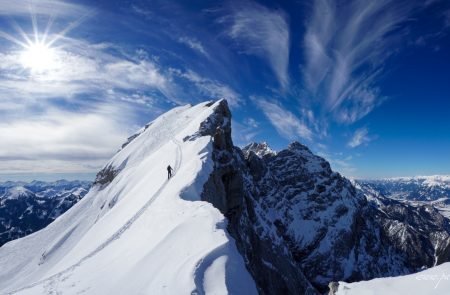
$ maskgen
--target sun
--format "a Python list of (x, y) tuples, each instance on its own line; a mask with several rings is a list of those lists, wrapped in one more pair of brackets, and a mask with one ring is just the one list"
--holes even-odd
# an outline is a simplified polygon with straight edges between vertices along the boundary
[(72, 31), (84, 22), (88, 18), (97, 13), (92, 9), (72, 21), (64, 28), (60, 31), (56, 33), (51, 33), (53, 24), (55, 20), (55, 16), (49, 14), (45, 28), (42, 32), (39, 29), (38, 20), (41, 19), (38, 15), (34, 13), (34, 5), (40, 1), (30, 1), (30, 8), (29, 6), (32, 28), (32, 32), (26, 33), (19, 24), (12, 20), (11, 23), (17, 34), (17, 35), (3, 30), (0, 26), (0, 40), (3, 41), (3, 39), (14, 44), (14, 60), (17, 64), (31, 73), (33, 77), (44, 78), (48, 77), (50, 71), (57, 74), (64, 68), (67, 51), (63, 49), (67, 45), (64, 41), (67, 34)]
[(52, 48), (48, 45), (42, 42), (36, 42), (28, 45), (24, 48), (20, 56), (20, 61), (23, 67), (28, 69), (34, 72), (44, 72), (52, 69), (57, 67), (57, 55), (56, 50)]

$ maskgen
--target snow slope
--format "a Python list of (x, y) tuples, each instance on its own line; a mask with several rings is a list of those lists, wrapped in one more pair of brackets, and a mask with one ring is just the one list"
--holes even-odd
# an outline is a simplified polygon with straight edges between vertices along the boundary
[[(193, 107), (187, 106), (175, 108), (149, 124), (117, 153), (105, 167), (111, 167), (119, 172), (109, 184), (97, 185), (78, 203), (46, 228), (27, 237), (5, 244), (0, 250), (0, 294), (7, 294), (92, 294), (190, 294), (194, 291), (198, 294), (256, 294), (256, 287), (245, 267), (244, 261), (237, 250), (234, 241), (226, 231), (226, 218), (209, 203), (200, 201), (200, 193), (203, 185), (213, 168), (210, 156), (212, 141), (210, 136), (199, 137), (194, 140), (182, 141), (198, 131), (200, 124), (213, 114), (216, 104), (203, 103)], [(166, 167), (169, 163), (174, 169), (176, 174), (168, 181)]]
[(376, 279), (368, 281), (364, 281), (350, 284), (341, 282), (339, 284), (339, 288), (336, 294), (339, 295), (396, 295), (400, 294), (419, 295), (434, 295), (449, 294), (450, 290), (450, 263), (446, 263), (418, 273), (404, 276), (385, 278)]

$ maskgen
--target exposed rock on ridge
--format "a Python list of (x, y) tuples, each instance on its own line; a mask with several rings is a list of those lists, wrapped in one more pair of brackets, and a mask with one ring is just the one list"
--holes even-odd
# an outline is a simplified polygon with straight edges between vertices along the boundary
[(368, 196), (344, 177), (332, 171), (327, 161), (315, 155), (305, 146), (297, 142), (290, 144), (287, 149), (275, 153), (265, 144), (251, 144), (241, 150), (233, 145), (231, 137), (231, 114), (224, 99), (218, 106), (214, 115), (202, 124), (197, 136), (212, 136), (214, 169), (204, 187), (202, 199), (210, 202), (229, 218), (228, 230), (233, 236), (257, 284), (261, 294), (313, 294), (327, 292), (329, 282), (342, 280), (351, 281), (406, 274), (449, 260), (450, 225), (438, 212), (433, 212), (425, 208), (417, 212), (401, 203)]

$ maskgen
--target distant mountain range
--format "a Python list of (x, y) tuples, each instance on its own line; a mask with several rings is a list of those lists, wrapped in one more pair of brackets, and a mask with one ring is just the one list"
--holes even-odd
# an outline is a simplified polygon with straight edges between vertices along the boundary
[(376, 180), (357, 180), (355, 181), (366, 189), (370, 189), (384, 196), (414, 205), (431, 205), (440, 211), (445, 216), (450, 218), (450, 175), (435, 175), (433, 176), (401, 177), (397, 178), (391, 178)]
[(25, 182), (0, 182), (0, 247), (7, 242), (13, 240), (20, 238), (37, 231), (45, 227), (59, 216), (65, 212), (81, 199), (88, 191), (92, 182), (84, 181), (72, 181), (60, 180), (53, 182), (33, 181), (29, 183)]

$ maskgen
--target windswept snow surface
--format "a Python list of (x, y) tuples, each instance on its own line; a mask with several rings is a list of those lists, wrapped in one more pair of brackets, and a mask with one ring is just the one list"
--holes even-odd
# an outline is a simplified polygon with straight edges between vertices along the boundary
[(347, 283), (339, 282), (339, 288), (336, 294), (339, 295), (396, 295), (400, 294), (419, 295), (445, 295), (450, 293), (450, 263), (446, 263), (418, 273), (404, 276), (386, 278), (382, 278), (354, 283)]
[[(182, 141), (188, 136), (193, 134), (199, 129), (200, 123), (213, 113), (215, 106), (205, 103), (192, 107), (188, 106), (176, 108), (153, 121), (106, 164), (122, 170), (111, 183), (102, 189), (97, 185), (78, 203), (46, 228), (27, 237), (5, 244), (0, 250), (0, 294), (103, 294), (215, 294), (256, 294), (256, 287), (245, 267), (245, 263), (236, 248), (234, 240), (226, 233), (226, 218), (209, 203), (200, 201), (200, 189), (214, 167), (211, 159), (212, 139), (208, 136), (200, 137), (193, 141)], [(166, 168), (169, 164), (175, 169), (175, 175), (168, 181)]]

